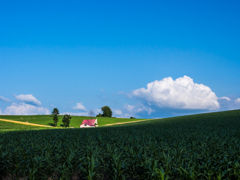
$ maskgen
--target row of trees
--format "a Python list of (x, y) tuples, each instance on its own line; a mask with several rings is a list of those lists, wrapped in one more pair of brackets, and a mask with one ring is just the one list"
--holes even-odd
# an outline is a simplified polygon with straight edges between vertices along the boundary
[[(109, 106), (103, 106), (101, 109), (103, 113), (101, 114), (100, 112), (97, 116), (96, 114), (96, 117), (112, 117), (112, 111)], [(58, 120), (58, 115), (60, 114), (58, 109), (56, 108), (54, 108), (52, 112), (53, 122), (54, 120), (54, 126), (57, 126)], [(63, 116), (62, 123), (63, 121), (63, 126), (65, 127), (69, 127), (71, 116), (66, 114)], [(89, 114), (92, 117), (94, 114), (92, 110), (91, 110)]]
[[(54, 126), (57, 126), (59, 112), (60, 111), (56, 108), (54, 108), (52, 112), (53, 119), (54, 123)], [(71, 116), (66, 114), (63, 116), (62, 123), (63, 121), (63, 126), (65, 127), (69, 127)]]

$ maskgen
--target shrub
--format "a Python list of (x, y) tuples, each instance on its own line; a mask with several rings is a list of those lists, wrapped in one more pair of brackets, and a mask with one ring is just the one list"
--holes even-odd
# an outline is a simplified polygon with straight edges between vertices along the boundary
[(97, 117), (103, 117), (103, 115), (99, 113), (99, 114), (95, 116)]

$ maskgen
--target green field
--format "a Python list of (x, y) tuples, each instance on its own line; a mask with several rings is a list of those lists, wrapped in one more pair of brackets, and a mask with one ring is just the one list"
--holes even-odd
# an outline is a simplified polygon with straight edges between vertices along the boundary
[(203, 114), (168, 118), (114, 126), (85, 129), (76, 128), (74, 129), (57, 129), (33, 131), (18, 131), (14, 132), (0, 133), (0, 174), (4, 180), (13, 176), (17, 179), (21, 178), (32, 179), (47, 179), (50, 177), (53, 179), (92, 179), (96, 180), (125, 179), (129, 180), (152, 179), (170, 179), (174, 180), (197, 179), (207, 179), (212, 180), (219, 179), (240, 180), (240, 110), (229, 111)]
[[(0, 119), (6, 119), (18, 121), (26, 122), (44, 125), (53, 126), (53, 120), (51, 116), (49, 115), (14, 115), (16, 116), (10, 115), (0, 115)], [(99, 126), (103, 126), (107, 124), (115, 123), (120, 122), (126, 122), (138, 120), (140, 119), (119, 118), (115, 118), (111, 117), (112, 118), (104, 117), (93, 117), (93, 119), (95, 119), (97, 118)], [(79, 128), (84, 119), (91, 119), (90, 117), (80, 116), (72, 116), (71, 115), (72, 119), (70, 119), (70, 127)], [(63, 115), (60, 115), (59, 118), (58, 125), (60, 128), (62, 124), (63, 125), (62, 121), (63, 117)]]
[(31, 130), (36, 130), (47, 129), (51, 129), (49, 128), (32, 126), (28, 125), (16, 124), (17, 123), (6, 122), (0, 121), (0, 132), (16, 131)]

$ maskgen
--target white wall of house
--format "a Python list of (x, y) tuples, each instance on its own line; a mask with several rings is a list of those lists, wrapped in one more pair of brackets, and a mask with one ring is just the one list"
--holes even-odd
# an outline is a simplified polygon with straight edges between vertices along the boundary
[(81, 127), (79, 128), (89, 128), (94, 127), (96, 126), (91, 126), (87, 125), (85, 126), (84, 124), (79, 126)]
[[(94, 127), (98, 127), (98, 125), (94, 126), (89, 126), (87, 123), (86, 125), (82, 124), (81, 126), (80, 124), (80, 128), (85, 128)], [(97, 120), (96, 118), (94, 125), (96, 123), (97, 125)]]

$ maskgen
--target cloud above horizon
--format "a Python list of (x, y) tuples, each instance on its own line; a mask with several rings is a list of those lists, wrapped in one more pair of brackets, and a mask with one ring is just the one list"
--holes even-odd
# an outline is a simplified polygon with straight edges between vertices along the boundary
[(0, 115), (4, 115), (5, 114), (1, 112), (1, 107), (0, 109)]
[(119, 109), (113, 109), (113, 113), (117, 115), (122, 115), (124, 113)]
[(234, 101), (237, 103), (240, 103), (240, 98), (238, 98)]
[(63, 112), (65, 113), (60, 113), (60, 115), (65, 115), (66, 114), (74, 116), (89, 116), (88, 112), (81, 112), (77, 113), (71, 112)]
[[(62, 113), (59, 114), (63, 115), (68, 114), (75, 116), (90, 116), (89, 112), (77, 112), (79, 113), (71, 112), (66, 112)], [(101, 110), (96, 108), (94, 109), (92, 109), (92, 110), (94, 114), (94, 116), (101, 112)]]
[(206, 85), (194, 83), (193, 79), (187, 76), (182, 77), (178, 78), (174, 81), (170, 76), (159, 81), (157, 80), (153, 82), (148, 83), (146, 89), (142, 88), (134, 90), (129, 94), (129, 97), (134, 97), (140, 100), (149, 105), (153, 105), (160, 108), (186, 109), (207, 110), (215, 110), (220, 108), (216, 94)]
[(39, 107), (29, 104), (23, 103), (19, 104), (15, 103), (12, 103), (11, 106), (7, 107), (4, 112), (5, 115), (28, 115), (45, 114), (50, 114), (50, 112), (47, 108)]
[(140, 103), (135, 105), (131, 105), (127, 103), (120, 109), (113, 110), (114, 116), (119, 117), (129, 118), (132, 117), (140, 117), (139, 114), (143, 113), (147, 113), (149, 116), (152, 112), (156, 111), (150, 107), (144, 106), (144, 105)]
[(221, 107), (221, 110), (230, 110), (239, 109), (240, 107), (240, 98), (234, 97), (231, 98), (231, 99), (228, 97), (220, 97), (222, 98), (218, 98), (218, 101)]
[(218, 100), (222, 100), (222, 99), (230, 101), (231, 99), (228, 97), (219, 97)]
[(11, 102), (11, 100), (9, 100), (9, 99), (2, 96), (0, 96), (0, 100), (4, 101), (5, 102)]
[(32, 94), (28, 94), (24, 95), (25, 94), (15, 95), (16, 94), (12, 95), (19, 101), (23, 101), (23, 102), (28, 104), (33, 105), (41, 106), (41, 102), (36, 99)]
[(72, 109), (81, 110), (82, 111), (86, 111), (88, 110), (84, 107), (82, 102), (78, 103), (77, 102), (75, 107), (72, 107)]

